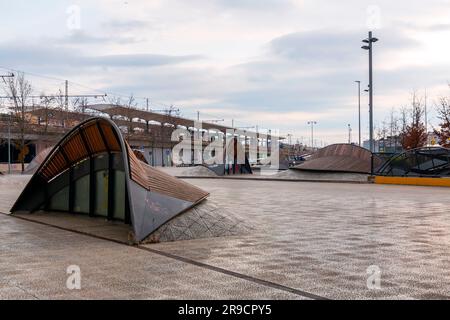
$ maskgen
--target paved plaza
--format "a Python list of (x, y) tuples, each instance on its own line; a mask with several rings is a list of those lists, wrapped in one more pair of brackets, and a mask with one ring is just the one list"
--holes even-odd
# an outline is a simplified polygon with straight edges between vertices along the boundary
[[(339, 183), (213, 179), (186, 179), (191, 183), (211, 192), (210, 200), (239, 216), (250, 227), (244, 234), (232, 236), (131, 246), (0, 214), (0, 299), (61, 299), (88, 298), (118, 299), (306, 299), (315, 298), (348, 299), (426, 299), (450, 297), (450, 200), (448, 188)], [(0, 212), (6, 213), (28, 178), (1, 176), (0, 181)], [(68, 265), (79, 265), (82, 275), (81, 290), (69, 290), (66, 286)], [(380, 270), (380, 286), (367, 286), (373, 270)]]

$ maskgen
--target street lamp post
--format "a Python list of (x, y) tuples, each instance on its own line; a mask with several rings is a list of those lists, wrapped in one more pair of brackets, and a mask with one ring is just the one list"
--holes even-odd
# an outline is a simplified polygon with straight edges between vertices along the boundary
[(361, 91), (360, 87), (361, 81), (357, 80), (358, 81), (354, 81), (358, 84), (358, 141), (360, 147), (361, 145)]
[[(11, 113), (9, 113), (8, 130), (8, 174), (11, 174), (11, 122), (12, 120)], [(11, 73), (7, 75), (0, 75), (0, 79), (1, 77), (3, 81), (6, 85), (6, 82), (4, 78), (13, 78), (15, 75), (12, 73)]]
[(12, 122), (11, 116), (11, 112), (9, 113), (8, 130), (8, 174), (11, 174), (11, 120)]
[(351, 126), (352, 125), (348, 124), (348, 144), (351, 144), (351, 133), (352, 131)]
[(290, 134), (287, 134), (288, 140), (288, 157), (290, 160), (291, 155), (292, 143), (291, 137), (292, 139), (292, 134), (288, 133)]
[(292, 139), (292, 134), (288, 133), (290, 134), (287, 134), (288, 140), (288, 144), (291, 145), (292, 143), (291, 144), (292, 140), (291, 137)]
[(308, 125), (311, 125), (311, 148), (314, 149), (314, 133), (313, 128), (316, 123), (317, 125), (317, 122), (315, 121), (308, 121)]
[(367, 39), (361, 41), (367, 44), (361, 47), (361, 48), (369, 51), (369, 137), (370, 151), (372, 152), (371, 163), (371, 177), (374, 173), (374, 163), (373, 154), (374, 150), (373, 129), (373, 83), (372, 60), (372, 53), (373, 43), (378, 42), (378, 38), (372, 37), (372, 31), (369, 31)]

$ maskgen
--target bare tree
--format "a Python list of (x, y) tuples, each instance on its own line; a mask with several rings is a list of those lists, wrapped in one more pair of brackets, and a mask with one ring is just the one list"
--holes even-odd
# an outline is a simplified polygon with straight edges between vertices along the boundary
[(383, 152), (387, 151), (385, 150), (386, 146), (386, 136), (388, 135), (389, 131), (388, 126), (386, 120), (381, 121), (381, 125), (377, 126), (376, 131), (377, 140), (382, 141), (383, 151)]
[(54, 101), (56, 105), (55, 108), (60, 116), (58, 120), (62, 121), (61, 122), (62, 127), (66, 127), (66, 123), (68, 119), (68, 114), (64, 111), (66, 110), (65, 105), (65, 98), (64, 94), (61, 89), (59, 89), (54, 97)]
[(78, 97), (73, 101), (73, 105), (76, 111), (80, 112), (84, 114), (88, 105), (88, 98), (86, 97)]
[(404, 137), (402, 133), (406, 131), (406, 128), (408, 124), (408, 109), (406, 106), (401, 106), (403, 107), (400, 107), (399, 127), (399, 133), (400, 143), (403, 147), (404, 143)]
[(375, 129), (376, 129), (376, 135), (377, 139), (385, 139), (388, 132), (388, 129), (386, 120), (384, 120), (380, 123), (382, 124), (378, 124)]
[(133, 131), (133, 129), (132, 122), (133, 122), (132, 109), (136, 108), (137, 106), (137, 102), (136, 104), (134, 96), (132, 93), (128, 99), (126, 107), (127, 107), (127, 116), (129, 123), (128, 135), (129, 133), (130, 135)]
[[(423, 99), (417, 96), (415, 91), (412, 96), (411, 102), (410, 106), (402, 110), (407, 110), (409, 111), (407, 115), (404, 112), (402, 115), (402, 122), (403, 127), (401, 132), (402, 140), (402, 147), (407, 150), (416, 148), (424, 146), (426, 144), (427, 136), (426, 129), (422, 119), (424, 115), (424, 104)], [(408, 116), (407, 120), (405, 122), (405, 116)]]
[(445, 147), (450, 147), (450, 97), (440, 97), (438, 103), (436, 104), (437, 116), (441, 121), (439, 130), (434, 129), (434, 133), (439, 137), (439, 144)]
[(399, 132), (399, 124), (400, 120), (397, 116), (393, 107), (390, 112), (389, 123), (389, 133), (388, 131), (389, 137), (389, 145), (391, 150), (392, 150), (393, 146), (395, 151), (397, 145)]
[(50, 96), (46, 96), (44, 92), (42, 93), (41, 94), (41, 98), (40, 102), (41, 106), (41, 110), (44, 112), (43, 119), (39, 119), (39, 124), (42, 125), (42, 120), (44, 123), (44, 132), (43, 130), (44, 135), (46, 135), (48, 130), (49, 120), (52, 114), (52, 105), (54, 104), (55, 98), (55, 97)]
[(114, 96), (108, 96), (108, 100), (109, 104), (113, 105), (117, 105), (118, 106), (122, 105), (122, 102), (120, 97)]
[(25, 141), (25, 133), (27, 124), (26, 117), (27, 106), (27, 102), (32, 92), (32, 87), (31, 83), (25, 77), (23, 73), (19, 72), (13, 77), (7, 79), (5, 87), (6, 94), (11, 98), (13, 105), (13, 109), (19, 130), (19, 140), (17, 144), (19, 148), (19, 159), (21, 163), (21, 171), (23, 172), (25, 168), (24, 165), (25, 156), (27, 155), (29, 151)]

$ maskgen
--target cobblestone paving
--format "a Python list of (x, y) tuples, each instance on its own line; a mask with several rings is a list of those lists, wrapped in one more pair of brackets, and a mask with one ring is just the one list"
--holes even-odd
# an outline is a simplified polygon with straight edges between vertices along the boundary
[[(6, 216), (0, 214), (0, 299), (165, 299), (301, 299), (301, 296), (292, 294), (231, 276), (212, 271), (125, 245), (98, 239)], [(81, 270), (81, 290), (69, 290), (66, 286), (67, 277), (66, 270), (69, 265), (78, 265)]]
[(0, 212), (9, 213), (9, 211), (12, 206), (22, 190), (28, 182), (31, 177), (30, 175), (22, 175), (16, 174), (18, 175), (0, 175)]
[[(252, 231), (244, 235), (144, 245), (148, 248), (172, 254), (216, 267), (333, 299), (379, 298), (383, 299), (416, 298), (449, 298), (450, 280), (450, 201), (448, 188), (354, 184), (232, 180), (191, 179), (187, 180), (211, 192), (211, 200), (252, 223)], [(254, 298), (297, 299), (302, 297), (278, 289), (135, 248), (1, 215), (0, 217), (0, 298), (200, 298)], [(72, 264), (80, 265), (82, 272), (82, 290), (72, 291), (66, 289), (66, 267)], [(0, 180), (0, 208), (7, 207), (19, 187), (7, 185), (12, 181)], [(381, 269), (381, 288), (369, 290), (367, 286), (367, 268), (374, 265)]]
[[(259, 278), (265, 279), (333, 299), (355, 298), (412, 299), (450, 298), (450, 188), (375, 185), (255, 181), (220, 181), (190, 179), (189, 181), (211, 192), (211, 199), (224, 205), (228, 209), (240, 214), (259, 227), (254, 232), (245, 236), (185, 241), (152, 245), (151, 247)], [(367, 289), (367, 267), (377, 265), (381, 271), (381, 289)]]

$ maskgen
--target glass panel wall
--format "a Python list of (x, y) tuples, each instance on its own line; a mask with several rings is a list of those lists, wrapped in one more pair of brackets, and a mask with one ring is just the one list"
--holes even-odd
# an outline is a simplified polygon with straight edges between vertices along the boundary
[(108, 171), (106, 170), (103, 170), (95, 172), (95, 183), (96, 187), (95, 194), (95, 205), (94, 214), (96, 215), (103, 216), (107, 217), (108, 209), (108, 184), (109, 186)]
[(125, 180), (125, 175), (124, 171), (114, 170), (114, 187), (113, 198), (114, 208), (113, 215), (114, 219), (125, 220), (125, 197), (126, 193)]
[(75, 187), (74, 194), (74, 211), (78, 213), (89, 213), (89, 196), (90, 188), (89, 183), (90, 183), (89, 179), (89, 175), (86, 175), (75, 181), (74, 186)]
[[(51, 196), (47, 204), (49, 210), (62, 211), (69, 211), (70, 201), (73, 201), (73, 213), (90, 214), (92, 204), (92, 214), (95, 216), (108, 217), (108, 211), (112, 214), (113, 219), (125, 221), (126, 211), (126, 178), (122, 159), (120, 154), (112, 154), (110, 159), (106, 153), (96, 156), (91, 162), (89, 159), (82, 161), (73, 167), (70, 177), (73, 179), (72, 190), (69, 186), (69, 173), (66, 171), (67, 179), (52, 186), (57, 189), (63, 188)], [(107, 167), (111, 164), (111, 170)], [(94, 197), (91, 202), (90, 196)], [(109, 175), (110, 171), (112, 174), (111, 178)], [(91, 174), (93, 175), (91, 180)]]
[(69, 209), (69, 187), (67, 186), (52, 196), (49, 202), (49, 208), (50, 210), (63, 211), (68, 211)]

